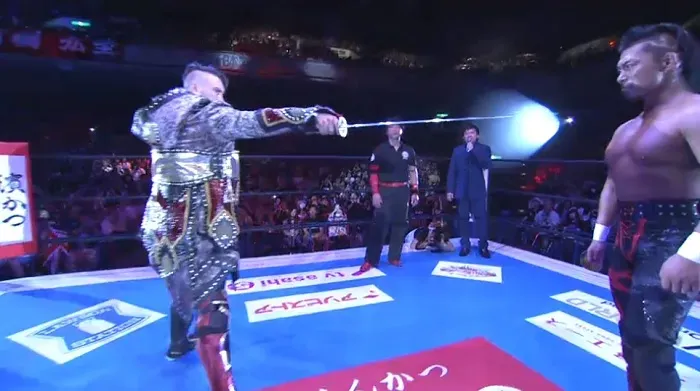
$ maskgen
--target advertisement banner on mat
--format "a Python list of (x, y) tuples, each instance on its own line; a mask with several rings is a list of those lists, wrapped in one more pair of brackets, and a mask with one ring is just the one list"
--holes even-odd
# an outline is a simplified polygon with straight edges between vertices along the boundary
[[(576, 290), (552, 296), (553, 299), (569, 305), (583, 311), (614, 323), (619, 322), (620, 316), (614, 302), (580, 291)], [(693, 356), (700, 358), (700, 333), (684, 327), (682, 327), (680, 331), (678, 340), (675, 347)]]
[(454, 278), (480, 281), (496, 283), (502, 283), (503, 281), (502, 271), (501, 267), (495, 266), (483, 265), (444, 261), (439, 261), (431, 274), (435, 276), (449, 277)]
[(246, 301), (245, 305), (249, 321), (252, 323), (276, 319), (280, 319), (357, 307), (394, 301), (391, 297), (373, 285), (367, 285), (358, 287), (316, 292), (250, 301)]
[(345, 369), (268, 388), (263, 391), (285, 391), (308, 390), (332, 391), (339, 390), (392, 391), (462, 391), (466, 390), (483, 391), (562, 391), (560, 388), (518, 360), (483, 338), (476, 338), (442, 347), (382, 361), (375, 362), (357, 367)]
[(227, 285), (227, 294), (232, 295), (262, 292), (275, 290), (295, 288), (333, 283), (352, 281), (370, 278), (385, 276), (385, 274), (377, 269), (372, 269), (365, 273), (355, 275), (358, 269), (357, 267), (345, 267), (331, 269), (275, 275), (264, 276), (247, 278), (238, 280), (234, 283), (229, 282)]
[(37, 240), (35, 226), (34, 206), (32, 196), (32, 186), (29, 153), (29, 147), (27, 143), (0, 143), (0, 261), (22, 256), (35, 254), (37, 250)]
[[(627, 368), (622, 354), (621, 341), (619, 336), (561, 311), (557, 311), (525, 319), (530, 323), (546, 331), (623, 370)], [(700, 372), (683, 364), (678, 363), (676, 367), (682, 382), (682, 391), (700, 390)]]

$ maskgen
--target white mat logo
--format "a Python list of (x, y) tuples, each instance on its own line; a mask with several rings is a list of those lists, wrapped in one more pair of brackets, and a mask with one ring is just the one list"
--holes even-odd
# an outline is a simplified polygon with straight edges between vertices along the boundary
[[(619, 336), (560, 311), (553, 312), (533, 317), (525, 320), (596, 356), (621, 369), (625, 370), (626, 366), (621, 349), (621, 340)], [(700, 389), (700, 372), (682, 364), (678, 363), (676, 367), (682, 383), (681, 391), (691, 391)]]
[(8, 339), (23, 345), (41, 355), (59, 364), (63, 364), (156, 321), (164, 317), (165, 315), (116, 300), (110, 300), (103, 303), (9, 336)]
[[(115, 329), (117, 325), (106, 320), (100, 319), (91, 318), (78, 323), (76, 327), (82, 331), (91, 335), (102, 334), (111, 329)], [(136, 319), (143, 320), (143, 318), (133, 318)]]
[[(553, 299), (564, 303), (591, 314), (615, 323), (619, 322), (620, 316), (614, 302), (580, 291), (576, 290), (552, 296)], [(681, 328), (678, 340), (675, 346), (679, 349), (700, 359), (700, 333), (685, 328)]]

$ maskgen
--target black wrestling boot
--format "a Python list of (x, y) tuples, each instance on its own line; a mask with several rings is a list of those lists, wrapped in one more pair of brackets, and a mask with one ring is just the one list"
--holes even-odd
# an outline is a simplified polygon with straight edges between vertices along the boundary
[(171, 329), (171, 341), (167, 351), (166, 352), (166, 358), (169, 360), (176, 360), (182, 357), (194, 349), (196, 345), (195, 341), (191, 341), (188, 337), (188, 331), (191, 321), (186, 321), (179, 315), (175, 309), (171, 307), (170, 313)]
[(480, 247), (479, 252), (480, 256), (487, 259), (491, 258), (491, 254), (487, 247)]
[(166, 353), (166, 358), (171, 361), (174, 361), (180, 359), (191, 351), (195, 349), (196, 345), (195, 341), (186, 340), (186, 342), (182, 342), (178, 344), (171, 343)]
[(459, 255), (460, 257), (464, 257), (469, 255), (471, 251), (471, 248), (467, 246), (462, 246), (460, 250)]

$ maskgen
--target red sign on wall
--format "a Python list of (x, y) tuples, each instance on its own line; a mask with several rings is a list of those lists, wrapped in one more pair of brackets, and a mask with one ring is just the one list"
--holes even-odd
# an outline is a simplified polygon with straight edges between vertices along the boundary
[(86, 60), (90, 59), (97, 60), (117, 60), (122, 58), (124, 53), (123, 46), (112, 39), (93, 39), (87, 35), (69, 31), (55, 30), (16, 29), (0, 30), (0, 50), (5, 52), (30, 54), (43, 57)]
[(42, 55), (49, 57), (72, 59), (86, 59), (90, 57), (92, 50), (92, 44), (89, 38), (76, 35), (70, 32), (56, 31), (47, 31), (42, 33)]

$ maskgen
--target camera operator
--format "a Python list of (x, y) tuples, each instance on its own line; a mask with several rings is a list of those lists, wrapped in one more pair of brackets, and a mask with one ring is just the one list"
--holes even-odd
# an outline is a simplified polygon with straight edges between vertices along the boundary
[(419, 228), (412, 232), (413, 236), (410, 246), (410, 248), (418, 250), (428, 249), (434, 252), (451, 252), (455, 250), (454, 244), (450, 240), (451, 234), (449, 227), (441, 217), (435, 217), (429, 224), (427, 227)]

